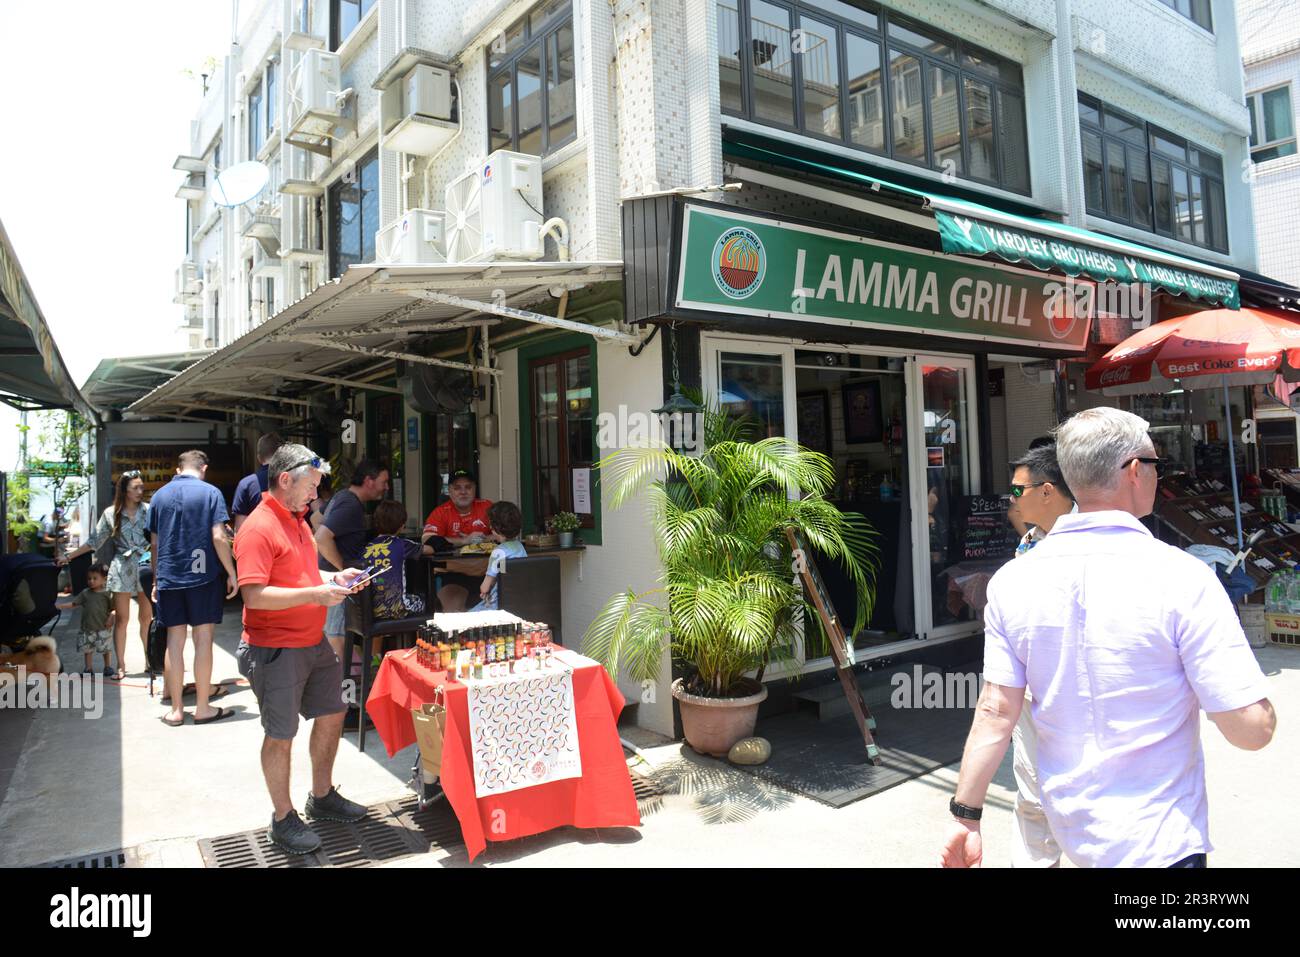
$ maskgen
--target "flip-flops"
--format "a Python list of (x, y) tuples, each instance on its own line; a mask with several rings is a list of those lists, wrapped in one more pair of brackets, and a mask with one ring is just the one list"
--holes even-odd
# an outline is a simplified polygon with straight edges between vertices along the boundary
[(234, 715), (235, 711), (229, 708), (219, 707), (214, 715), (203, 719), (194, 718), (194, 724), (199, 725), (215, 722)]
[(160, 719), (166, 726), (175, 728), (184, 725), (184, 715), (182, 715), (181, 719), (175, 722), (171, 721), (165, 716)]

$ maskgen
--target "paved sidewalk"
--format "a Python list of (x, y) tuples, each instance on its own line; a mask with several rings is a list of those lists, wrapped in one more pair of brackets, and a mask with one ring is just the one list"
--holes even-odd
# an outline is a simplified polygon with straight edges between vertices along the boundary
[[(29, 865), (92, 852), (134, 847), (145, 864), (200, 866), (196, 840), (266, 826), (270, 811), (258, 764), (261, 730), (250, 690), (239, 685), (220, 703), (241, 713), (214, 726), (169, 728), (160, 722), (165, 707), (147, 695), (147, 678), (131, 677), (121, 684), (106, 682), (104, 716), (94, 721), (68, 711), (0, 712), (0, 743), (29, 728), (6, 791), (0, 791), (0, 866)], [(473, 866), (674, 867), (705, 865), (933, 866), (958, 768), (951, 765), (839, 810), (775, 787), (645, 732), (624, 729), (650, 758), (665, 796), (644, 802), (641, 829), (562, 830), (491, 847)], [(1276, 740), (1261, 753), (1232, 749), (1206, 719), (1203, 730), (1210, 795), (1213, 866), (1300, 866), (1300, 823), (1289, 809), (1300, 790), (1299, 735), (1289, 717), (1300, 711), (1300, 651), (1268, 647), (1258, 652), (1280, 720)], [(362, 755), (349, 734), (341, 745), (335, 778), (346, 796), (368, 804), (404, 797), (413, 748), (389, 760), (375, 735)], [(986, 864), (1005, 867), (1009, 862), (1012, 780), (1009, 755), (993, 784), (985, 816)], [(238, 605), (230, 605), (217, 637), (215, 680), (237, 680), (233, 653), (239, 637)], [(391, 867), (468, 866), (463, 849), (390, 861)], [(306, 734), (295, 744), (293, 794), (300, 803), (309, 788)], [(69, 621), (58, 630), (65, 666), (80, 667)], [(143, 669), (143, 653), (133, 622), (126, 663), (133, 676)], [(0, 788), (4, 789), (5, 750), (0, 746)]]

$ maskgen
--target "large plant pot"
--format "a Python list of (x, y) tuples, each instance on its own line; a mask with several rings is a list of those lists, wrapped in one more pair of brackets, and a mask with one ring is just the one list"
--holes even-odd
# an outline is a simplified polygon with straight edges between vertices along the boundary
[(683, 679), (676, 679), (672, 685), (672, 693), (679, 703), (684, 734), (687, 743), (697, 752), (721, 758), (725, 757), (736, 742), (753, 734), (759, 706), (767, 698), (767, 688), (752, 681), (756, 689), (753, 693), (742, 697), (722, 698), (706, 697), (683, 691)]

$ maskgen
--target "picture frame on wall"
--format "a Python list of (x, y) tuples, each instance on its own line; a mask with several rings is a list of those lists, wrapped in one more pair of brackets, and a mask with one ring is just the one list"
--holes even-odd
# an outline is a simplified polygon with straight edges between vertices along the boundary
[(832, 455), (832, 440), (829, 395), (826, 389), (801, 392), (797, 395), (798, 436), (800, 445), (828, 456)]
[(881, 385), (877, 379), (853, 383), (845, 383), (842, 387), (842, 395), (845, 441), (850, 444), (879, 443), (883, 441), (884, 431), (881, 403)]

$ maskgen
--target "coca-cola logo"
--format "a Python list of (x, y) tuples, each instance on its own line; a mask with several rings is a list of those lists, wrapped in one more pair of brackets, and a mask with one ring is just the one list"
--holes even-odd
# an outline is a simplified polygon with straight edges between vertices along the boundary
[(1100, 378), (1100, 383), (1102, 386), (1113, 385), (1128, 382), (1131, 376), (1132, 369), (1129, 365), (1110, 369), (1103, 373)]

